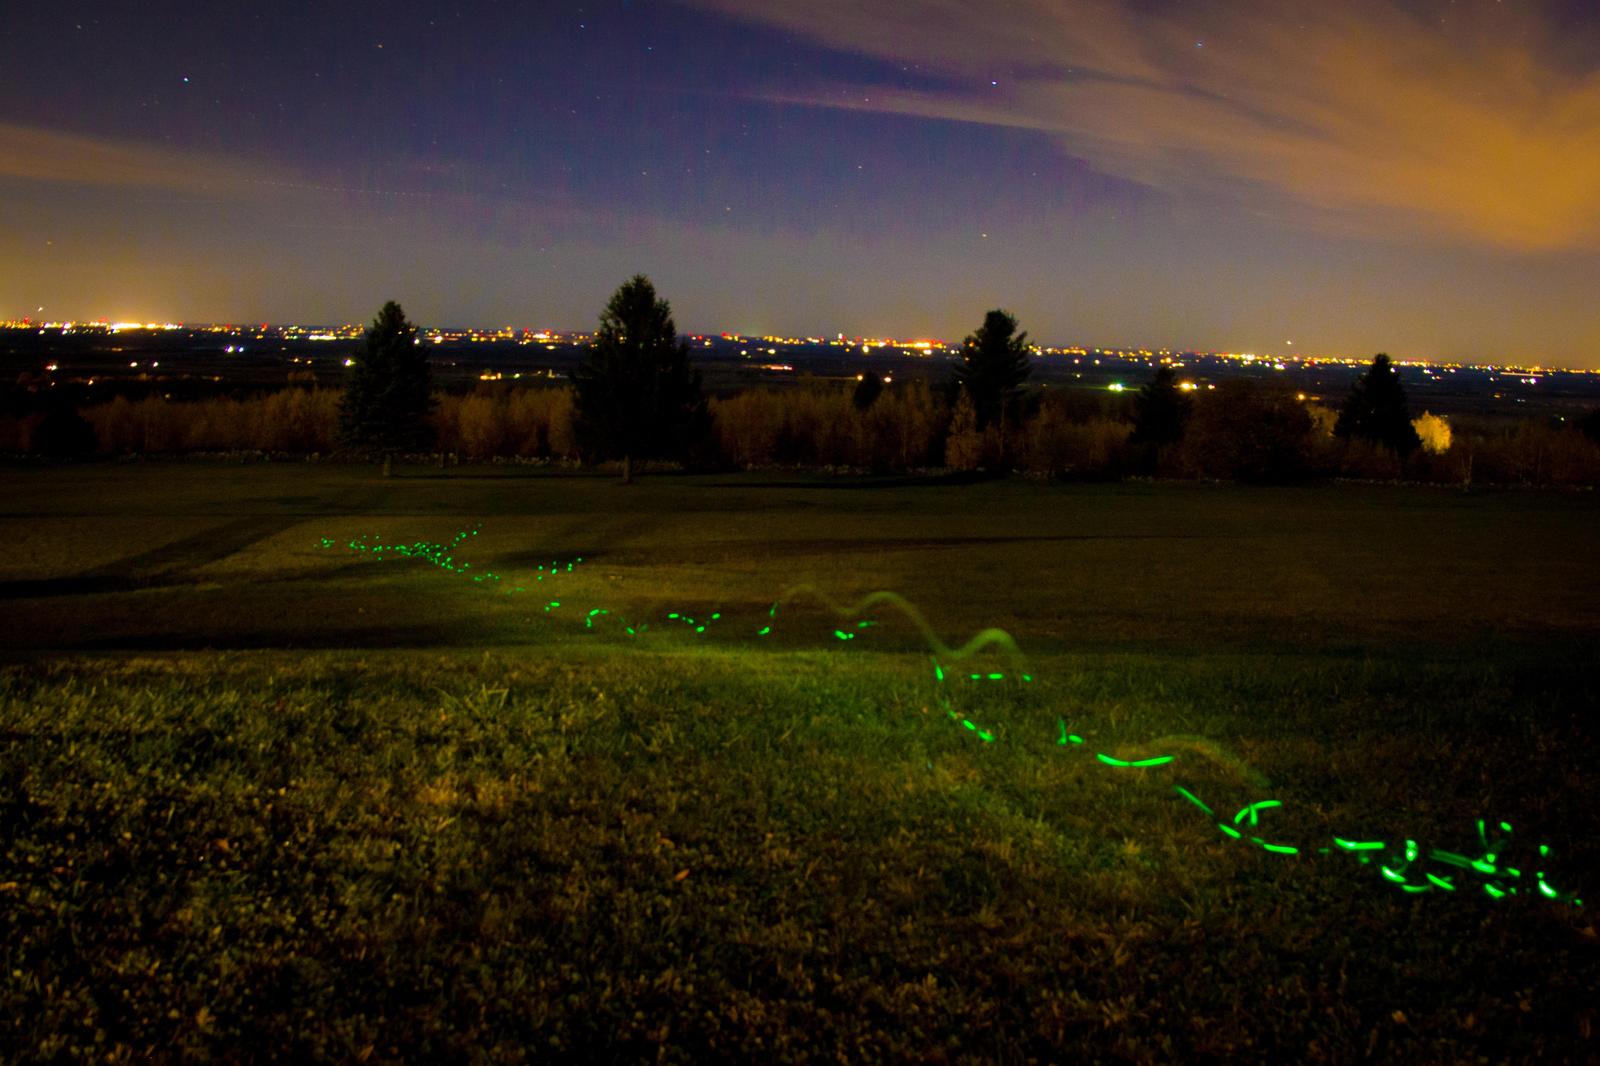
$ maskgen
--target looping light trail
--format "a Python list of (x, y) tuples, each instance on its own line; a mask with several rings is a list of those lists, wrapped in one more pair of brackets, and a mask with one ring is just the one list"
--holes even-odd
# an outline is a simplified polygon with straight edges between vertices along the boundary
[[(1492, 835), (1484, 819), (1477, 820), (1478, 856), (1436, 848), (1424, 850), (1411, 838), (1399, 843), (1331, 835), (1322, 841), (1290, 843), (1257, 835), (1263, 812), (1283, 809), (1282, 800), (1266, 799), (1245, 804), (1229, 819), (1217, 817), (1215, 810), (1185, 785), (1173, 783), (1173, 792), (1202, 813), (1228, 840), (1246, 842), (1270, 854), (1289, 856), (1349, 856), (1365, 866), (1376, 865), (1382, 881), (1407, 894), (1453, 893), (1472, 884), (1494, 900), (1523, 895), (1582, 907), (1577, 894), (1554, 888), (1546, 874), (1551, 848), (1540, 843), (1531, 875), (1504, 861), (1512, 840), (1512, 825), (1502, 820)], [(958, 647), (946, 645), (916, 606), (895, 592), (876, 591), (850, 604), (842, 604), (811, 584), (788, 588), (761, 617), (761, 626), (750, 631), (756, 639), (771, 635), (781, 606), (810, 598), (835, 617), (832, 638), (849, 644), (880, 622), (866, 614), (884, 606), (898, 612), (926, 642), (936, 685), (953, 681), (1033, 683), (1025, 655), (1004, 629), (986, 628)], [(450, 542), (383, 543), (375, 533), (346, 540), (345, 549), (380, 559), (397, 557), (424, 561), (445, 572), (501, 587), (506, 594), (527, 593), (532, 585), (572, 573), (584, 558), (541, 564), (522, 582), (456, 559), (455, 551), (480, 533), (478, 527), (460, 531)], [(1147, 770), (1176, 765), (1180, 756), (1167, 753), (1129, 760), (1096, 750), (1094, 763), (1117, 771)], [(1013, 666), (1012, 672), (982, 671), (953, 674), (946, 670), (991, 648), (999, 649)], [(632, 638), (648, 632), (649, 623), (632, 624), (610, 608), (592, 607), (582, 615), (586, 630), (609, 618)], [(706, 636), (709, 627), (724, 620), (720, 611), (701, 619), (679, 610), (667, 614), (664, 620), (696, 636)], [(941, 695), (940, 702), (948, 718), (986, 745), (996, 743), (997, 735), (956, 710)], [(1088, 742), (1058, 718), (1057, 750), (1088, 751)], [(560, 600), (548, 600), (542, 611), (548, 615), (563, 607)], [(332, 550), (340, 541), (323, 536), (320, 547)], [(1263, 784), (1264, 779), (1245, 768), (1242, 776)], [(1197, 739), (1202, 751), (1216, 747), (1201, 739)], [(1221, 755), (1212, 761), (1238, 763)]]

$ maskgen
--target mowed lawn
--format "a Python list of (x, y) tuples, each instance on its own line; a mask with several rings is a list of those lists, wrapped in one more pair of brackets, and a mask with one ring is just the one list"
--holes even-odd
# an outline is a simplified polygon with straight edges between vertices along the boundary
[[(0, 1059), (686, 1060), (1462, 1060), (1591, 1058), (1600, 978), (1596, 732), (1600, 506), (1591, 494), (1477, 493), (1415, 487), (896, 481), (792, 475), (656, 476), (626, 487), (607, 477), (525, 468), (409, 468), (387, 481), (367, 467), (153, 463), (5, 469), (0, 488)], [(834, 612), (883, 589), (915, 606), (943, 649), (892, 601)], [(964, 658), (955, 650), (991, 626), (1010, 636)], [(451, 544), (430, 561), (371, 546)]]

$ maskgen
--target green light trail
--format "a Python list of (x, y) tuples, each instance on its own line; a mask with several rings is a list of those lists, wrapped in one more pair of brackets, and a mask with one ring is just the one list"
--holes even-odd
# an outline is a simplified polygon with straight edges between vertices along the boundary
[[(817, 602), (837, 620), (830, 633), (839, 643), (851, 643), (882, 622), (878, 617), (865, 617), (879, 607), (895, 611), (921, 636), (931, 655), (935, 683), (943, 688), (953, 678), (945, 669), (993, 648), (1009, 660), (1012, 670), (967, 671), (956, 679), (984, 684), (1029, 684), (1035, 681), (1015, 640), (1001, 628), (983, 629), (959, 648), (945, 644), (916, 607), (894, 592), (874, 592), (849, 605), (839, 603), (812, 585), (799, 585), (785, 591), (763, 614), (761, 627), (742, 631), (761, 638), (772, 634), (781, 607), (805, 598)], [(1476, 820), (1479, 857), (1442, 849), (1423, 850), (1414, 839), (1403, 839), (1389, 861), (1376, 863), (1383, 879), (1409, 895), (1457, 891), (1462, 875), (1477, 875), (1485, 896), (1498, 900), (1519, 895), (1515, 882), (1522, 879), (1521, 869), (1499, 864), (1512, 839), (1512, 824), (1500, 820), (1496, 837), (1491, 840), (1486, 819)], [(418, 560), (478, 584), (499, 584), (506, 594), (527, 593), (533, 584), (573, 574), (584, 558), (541, 564), (521, 582), (456, 558), (456, 551), (480, 533), (477, 527), (458, 532), (450, 542), (383, 543), (375, 533), (344, 541), (344, 549), (378, 559), (397, 558)], [(1286, 843), (1244, 833), (1241, 826), (1258, 827), (1263, 812), (1284, 808), (1283, 800), (1267, 799), (1246, 804), (1228, 821), (1216, 820), (1213, 808), (1187, 787), (1173, 783), (1172, 791), (1207, 817), (1228, 840), (1247, 842), (1270, 854), (1286, 856), (1354, 855), (1365, 866), (1371, 853), (1390, 851), (1389, 842), (1330, 835), (1333, 849), (1317, 843)], [(1093, 763), (1117, 770), (1148, 770), (1177, 764), (1179, 756), (1167, 753), (1129, 760), (1096, 750)], [(609, 619), (628, 637), (641, 638), (649, 629), (649, 622), (632, 623), (610, 608), (596, 606), (579, 612), (588, 631)], [(995, 743), (998, 735), (950, 706), (949, 699), (939, 696), (941, 707), (951, 721), (986, 745)], [(710, 624), (723, 620), (722, 612), (711, 613), (704, 622), (676, 610), (664, 617), (697, 636), (706, 636)], [(1534, 875), (1541, 898), (1582, 907), (1582, 899), (1551, 886), (1542, 868)], [(1090, 751), (1084, 737), (1069, 731), (1065, 718), (1059, 718), (1055, 749)], [(1451, 868), (1458, 873), (1445, 876), (1424, 868), (1431, 863)], [(562, 608), (561, 600), (544, 601), (544, 615)], [(336, 538), (320, 538), (324, 550), (341, 546)], [(1541, 864), (1552, 852), (1546, 843), (1537, 846)], [(1175, 738), (1192, 746), (1199, 738)]]

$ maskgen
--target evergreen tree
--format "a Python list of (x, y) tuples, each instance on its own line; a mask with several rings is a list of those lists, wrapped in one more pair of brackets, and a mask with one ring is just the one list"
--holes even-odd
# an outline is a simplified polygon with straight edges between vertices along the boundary
[(971, 399), (975, 410), (977, 430), (981, 430), (1000, 418), (1003, 405), (1028, 377), (1031, 371), (1025, 332), (1017, 333), (1017, 319), (1002, 309), (988, 311), (981, 327), (965, 339), (961, 353), (962, 363), (956, 370), (956, 379)]
[(852, 403), (856, 410), (863, 412), (869, 410), (882, 394), (885, 386), (883, 378), (874, 371), (868, 370), (861, 375), (852, 395)]
[(1587, 438), (1600, 445), (1600, 407), (1589, 412), (1578, 424), (1578, 428)]
[(1344, 438), (1354, 437), (1369, 440), (1390, 448), (1405, 458), (1422, 443), (1413, 427), (1399, 373), (1392, 367), (1388, 355), (1377, 354), (1368, 369), (1356, 383), (1342, 408), (1334, 429), (1334, 435)]
[(427, 420), (435, 404), (431, 391), (431, 372), (425, 350), (417, 342), (417, 331), (397, 302), (387, 301), (366, 331), (362, 350), (353, 357), (339, 411), (340, 436), (345, 445), (384, 455), (386, 473), (394, 453), (426, 450), (432, 447), (435, 432)]
[(1150, 381), (1143, 386), (1137, 398), (1135, 425), (1130, 439), (1133, 443), (1160, 446), (1176, 443), (1181, 438), (1192, 408), (1191, 401), (1179, 389), (1175, 372), (1170, 366), (1161, 366)]
[(632, 460), (656, 456), (682, 456), (709, 426), (699, 373), (690, 362), (687, 344), (678, 339), (669, 303), (659, 297), (646, 276), (636, 275), (617, 289), (600, 316), (599, 330), (574, 374), (579, 442), (588, 456), (622, 459), (624, 482), (632, 482)]
[(31, 438), (31, 449), (35, 454), (53, 458), (89, 458), (98, 448), (97, 434), (93, 426), (69, 403), (62, 403), (51, 410), (34, 429)]

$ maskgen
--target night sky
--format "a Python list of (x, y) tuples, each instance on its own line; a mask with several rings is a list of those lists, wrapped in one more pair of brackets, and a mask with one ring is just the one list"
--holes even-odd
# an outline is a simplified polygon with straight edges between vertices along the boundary
[(649, 273), (688, 331), (958, 338), (1003, 305), (1041, 342), (1514, 361), (1600, 367), (1600, 4), (1592, 0), (1262, 0), (607, 0), (590, 3), (176, 3), (8, 4), (0, 76), (0, 316), (204, 321), (359, 322), (394, 297), (422, 324), (588, 329), (611, 290), (634, 271)]

